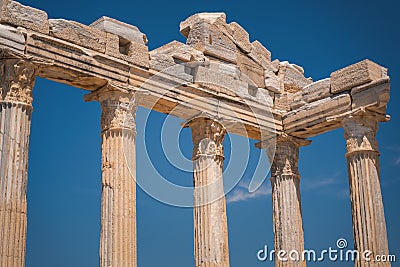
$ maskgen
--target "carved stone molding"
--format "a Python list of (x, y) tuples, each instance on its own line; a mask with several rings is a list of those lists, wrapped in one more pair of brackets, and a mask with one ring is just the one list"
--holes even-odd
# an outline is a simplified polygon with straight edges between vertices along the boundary
[(5, 59), (0, 59), (0, 101), (11, 102), (18, 102), (23, 103), (28, 105), (32, 105), (32, 92), (35, 80), (35, 66), (30, 62), (26, 60), (22, 59), (10, 58)]
[(343, 126), (345, 134), (347, 154), (345, 155), (349, 156), (355, 152), (373, 152), (378, 153), (378, 144), (376, 139), (376, 135), (378, 128), (378, 120), (373, 116), (353, 116), (343, 119)]
[(184, 127), (190, 127), (192, 130), (192, 138), (194, 146), (192, 160), (196, 160), (201, 156), (214, 156), (217, 161), (223, 162), (224, 156), (224, 152), (223, 143), (226, 132), (225, 127), (221, 123), (216, 120), (209, 118), (204, 117), (200, 117), (191, 120), (185, 123)]

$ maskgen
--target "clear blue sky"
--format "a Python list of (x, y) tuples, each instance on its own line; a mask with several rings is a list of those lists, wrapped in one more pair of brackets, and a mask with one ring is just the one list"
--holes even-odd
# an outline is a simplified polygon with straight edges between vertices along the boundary
[[(398, 50), (400, 31), (399, 5), (397, 1), (343, 1), (229, 1), (161, 1), (89, 0), (85, 1), (23, 0), (22, 3), (47, 11), (51, 18), (64, 18), (88, 24), (105, 15), (138, 26), (148, 37), (150, 50), (173, 40), (185, 41), (179, 32), (179, 22), (194, 13), (206, 11), (224, 11), (227, 15), (227, 20), (239, 22), (249, 33), (252, 40), (257, 39), (271, 51), (273, 59), (288, 60), (304, 67), (307, 75), (317, 80), (328, 76), (333, 71), (367, 58), (389, 68), (392, 89), (388, 112), (393, 117), (389, 123), (381, 124), (378, 136), (381, 153), (381, 182), (386, 215), (390, 252), (400, 258), (400, 215), (399, 211), (400, 167), (399, 113), (400, 59)], [(100, 108), (98, 103), (85, 103), (83, 99), (84, 91), (38, 78), (34, 91), (34, 106), (29, 157), (27, 267), (79, 267), (98, 266), (101, 179), (100, 124)], [(323, 249), (333, 246), (338, 238), (344, 237), (352, 244), (353, 240), (343, 130), (339, 129), (313, 139), (313, 145), (301, 149), (300, 163), (303, 218), (306, 248)], [(158, 202), (138, 188), (137, 199), (138, 266), (194, 267), (192, 209), (172, 207)], [(256, 253), (265, 245), (273, 246), (272, 209), (269, 181), (267, 179), (261, 190), (250, 196), (240, 185), (228, 195), (228, 217), (231, 267), (273, 266), (273, 263), (257, 262)], [(146, 145), (154, 165), (175, 182), (186, 185), (192, 182), (192, 174), (175, 169), (162, 154), (160, 128), (166, 116), (154, 112), (149, 118), (146, 138), (153, 141)], [(139, 109), (137, 117), (138, 128), (137, 179), (150, 179), (153, 174), (144, 154), (143, 133), (146, 110)], [(181, 132), (179, 141), (183, 155), (190, 156), (192, 147), (190, 131), (186, 129)], [(259, 151), (252, 147), (248, 166), (243, 175), (244, 185), (252, 177)], [(353, 266), (353, 263), (315, 263), (307, 266)], [(180, 120), (171, 118), (169, 122), (173, 131), (179, 128)], [(231, 140), (246, 143), (245, 139), (231, 136)], [(253, 147), (254, 140), (248, 146)]]

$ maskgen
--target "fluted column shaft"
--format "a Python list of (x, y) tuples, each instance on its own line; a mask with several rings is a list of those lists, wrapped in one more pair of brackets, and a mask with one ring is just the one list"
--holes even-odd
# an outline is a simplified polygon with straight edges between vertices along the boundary
[(5, 267), (17, 267), (24, 266), (25, 262), (27, 219), (27, 203), (26, 199), (28, 168), (28, 159), (29, 141), (32, 107), (32, 90), (35, 78), (35, 69), (32, 64), (24, 60), (9, 58), (11, 59), (0, 59), (0, 176), (0, 266)]
[(193, 155), (194, 177), (194, 249), (196, 267), (229, 267), (228, 232), (226, 210), (226, 202), (224, 194), (223, 181), (222, 177), (224, 156), (222, 143), (226, 132), (224, 127), (218, 122), (207, 118), (197, 118), (186, 124), (191, 127), (194, 146)]
[(102, 131), (102, 190), (101, 213), (100, 254), (100, 267), (137, 267), (136, 248), (136, 148), (135, 140), (136, 138), (136, 125), (135, 121), (136, 105), (134, 94), (129, 94), (125, 92), (116, 91), (111, 88), (105, 87), (94, 93), (95, 97), (101, 103), (102, 111), (101, 123)]
[[(302, 221), (301, 201), (300, 192), (300, 177), (298, 167), (299, 147), (303, 145), (308, 145), (310, 141), (292, 137), (286, 136), (278, 136), (273, 142), (268, 144), (267, 153), (270, 153), (271, 146), (276, 144), (274, 156), (269, 155), (271, 162), (272, 160), (271, 171), (272, 201), (273, 207), (274, 240), (275, 260), (275, 266), (283, 267), (306, 266), (306, 262), (302, 260), (302, 255), (304, 248), (304, 235)], [(285, 251), (280, 256), (278, 251)]]
[(368, 256), (372, 261), (367, 261), (360, 256), (360, 260), (355, 262), (355, 267), (386, 267), (391, 266), (390, 262), (378, 262), (374, 261), (376, 255), (388, 256), (388, 245), (386, 227), (380, 184), (380, 177), (379, 154), (376, 136), (378, 125), (377, 120), (373, 117), (364, 116), (362, 117), (353, 117), (345, 119), (343, 123), (345, 134), (347, 152), (346, 156), (347, 160), (350, 190), (350, 195), (352, 207), (353, 228), (355, 248), (361, 254), (368, 249), (372, 254)]

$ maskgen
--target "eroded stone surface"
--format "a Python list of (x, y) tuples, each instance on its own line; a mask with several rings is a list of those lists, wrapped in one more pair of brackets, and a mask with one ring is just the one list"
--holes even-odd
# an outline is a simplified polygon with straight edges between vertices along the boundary
[(283, 87), (281, 86), (281, 82), (278, 76), (271, 70), (265, 70), (264, 74), (265, 80), (265, 87), (272, 92), (281, 93), (283, 92)]
[(240, 82), (229, 75), (201, 66), (198, 66), (193, 69), (194, 82), (200, 84), (205, 87), (217, 92), (222, 92), (228, 95), (235, 96), (235, 91), (237, 91), (239, 86), (240, 86)]
[(331, 116), (339, 114), (343, 114), (347, 112), (351, 111), (351, 98), (349, 94), (344, 93), (333, 97), (329, 97), (304, 105), (298, 109), (289, 112), (285, 114), (284, 119), (284, 124), (286, 128), (286, 131), (291, 132), (299, 130), (304, 128), (304, 124), (308, 129), (320, 123), (324, 123)]
[(141, 32), (136, 26), (125, 23), (109, 17), (103, 16), (96, 21), (89, 25), (92, 27), (109, 33), (114, 34), (123, 39), (132, 42), (140, 43), (141, 44), (146, 45), (148, 41), (146, 35)]
[(222, 13), (201, 13), (195, 14), (180, 23), (180, 32), (186, 37), (188, 37), (191, 28), (194, 24), (199, 22), (200, 21), (206, 21), (211, 24), (215, 23), (217, 21), (221, 21), (222, 23), (226, 23), (226, 17), (225, 13), (220, 12)]
[(237, 56), (237, 64), (239, 69), (243, 74), (247, 76), (254, 82), (257, 87), (261, 87), (261, 88), (265, 87), (264, 71), (262, 67), (255, 62), (244, 54), (238, 51)]
[(105, 53), (106, 47), (106, 39), (107, 37), (106, 32), (90, 27), (74, 21), (70, 21), (61, 19), (49, 19), (50, 27), (50, 34), (55, 37), (65, 40), (84, 47), (103, 53)]
[(239, 24), (235, 22), (232, 22), (229, 24), (228, 25), (231, 31), (232, 36), (235, 42), (242, 51), (246, 53), (250, 53), (252, 49), (252, 46), (249, 39), (249, 35)]
[(306, 102), (304, 98), (303, 97), (303, 92), (301, 91), (295, 93), (290, 95), (290, 101), (289, 99), (291, 109), (293, 110), (297, 109), (306, 104)]
[(373, 110), (379, 113), (386, 114), (386, 107), (390, 97), (390, 84), (387, 78), (385, 78), (373, 83), (360, 86), (353, 88), (351, 92), (352, 100), (352, 109), (355, 110), (363, 108), (368, 107), (368, 109)]
[(271, 52), (264, 47), (260, 42), (256, 40), (257, 41), (252, 42), (251, 45), (252, 46), (251, 51), (249, 55), (251, 58), (265, 69), (270, 69), (273, 67), (270, 65), (271, 61)]
[(200, 21), (192, 25), (187, 39), (187, 44), (202, 52), (207, 55), (223, 60), (234, 63), (236, 63), (236, 46), (233, 41), (221, 32), (218, 27), (214, 25), (204, 21)]
[(310, 103), (326, 97), (330, 96), (330, 78), (325, 78), (327, 79), (320, 80), (312, 83), (304, 87), (302, 91), (302, 96), (304, 101), (308, 103)]
[(25, 49), (25, 39), (23, 35), (19, 30), (14, 28), (7, 25), (0, 25), (0, 48), (4, 48), (21, 52)]
[(120, 38), (116, 35), (111, 33), (107, 33), (106, 48), (105, 54), (118, 58), (133, 64), (147, 68), (149, 68), (150, 64), (150, 57), (148, 51), (148, 47), (143, 44), (134, 42), (130, 42), (126, 43), (121, 48)]
[(274, 108), (281, 111), (289, 111), (290, 109), (290, 104), (288, 94), (287, 92), (282, 92), (284, 93), (276, 94), (275, 93), (274, 104)]
[(0, 22), (5, 24), (9, 24), (15, 26), (19, 26), (28, 29), (36, 31), (41, 33), (48, 34), (49, 32), (49, 25), (47, 13), (38, 9), (23, 5), (17, 2), (9, 0), (0, 0)]
[(278, 75), (283, 85), (284, 90), (291, 93), (294, 93), (301, 90), (306, 86), (312, 83), (312, 80), (308, 79), (304, 77), (304, 73), (295, 65), (285, 61), (286, 62), (281, 62), (279, 68)]
[(156, 49), (151, 51), (150, 54), (153, 56), (162, 54), (170, 56), (172, 58), (180, 60), (184, 62), (189, 62), (193, 61), (200, 62), (204, 62), (207, 60), (203, 53), (193, 48), (188, 45), (181, 43), (177, 41), (173, 41)]
[(344, 91), (351, 89), (353, 87), (366, 83), (377, 80), (383, 77), (382, 72), (383, 74), (382, 67), (375, 63), (369, 60), (365, 60), (360, 62), (331, 73), (331, 92), (335, 94)]

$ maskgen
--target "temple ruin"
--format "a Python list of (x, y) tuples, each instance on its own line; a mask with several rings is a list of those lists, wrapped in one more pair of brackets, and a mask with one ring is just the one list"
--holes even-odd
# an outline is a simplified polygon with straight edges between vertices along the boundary
[[(300, 197), (298, 161), (300, 147), (311, 143), (309, 138), (340, 127), (344, 128), (347, 147), (347, 158), (355, 249), (360, 251), (371, 250), (374, 255), (388, 255), (388, 244), (380, 185), (379, 152), (376, 137), (378, 123), (388, 121), (390, 117), (386, 113), (390, 89), (390, 79), (386, 69), (368, 59), (328, 74), (326, 79), (315, 81), (305, 76), (302, 66), (271, 58), (271, 52), (258, 41), (250, 42), (249, 35), (237, 22), (227, 23), (225, 13), (198, 13), (181, 22), (180, 31), (187, 39), (186, 44), (174, 41), (148, 52), (147, 37), (136, 27), (104, 16), (88, 26), (77, 22), (60, 19), (49, 19), (46, 12), (9, 0), (0, 0), (0, 257), (0, 267), (22, 267), (25, 263), (27, 216), (26, 200), (29, 139), (33, 100), (32, 93), (36, 76), (67, 84), (88, 91), (84, 101), (98, 101), (102, 108), (101, 122), (102, 184), (100, 250), (100, 267), (137, 266), (136, 247), (136, 185), (135, 114), (137, 106), (176, 116), (187, 122), (182, 126), (191, 128), (193, 137), (194, 200), (194, 249), (195, 265), (199, 267), (229, 267), (228, 233), (225, 196), (211, 202), (207, 199), (213, 194), (223, 194), (222, 174), (224, 158), (223, 141), (227, 132), (259, 140), (258, 147), (266, 151), (272, 162), (271, 175), (275, 250), (304, 250), (304, 241)], [(306, 266), (306, 262), (276, 261), (274, 266)], [(373, 263), (360, 260), (354, 266), (391, 266), (389, 262)], [(202, 185), (214, 183), (212, 191)], [(231, 113), (220, 106), (229, 107)]]

